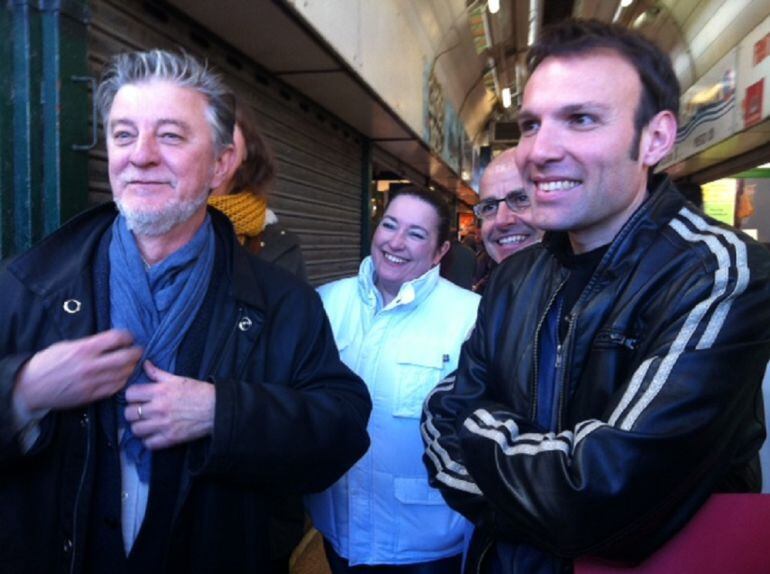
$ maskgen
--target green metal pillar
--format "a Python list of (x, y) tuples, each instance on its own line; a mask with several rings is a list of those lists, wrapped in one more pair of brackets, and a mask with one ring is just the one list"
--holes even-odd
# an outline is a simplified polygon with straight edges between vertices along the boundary
[(10, 0), (0, 10), (0, 37), (7, 38), (0, 51), (0, 131), (3, 135), (0, 150), (0, 257), (4, 258), (27, 248), (55, 229), (64, 221), (85, 207), (87, 196), (87, 178), (88, 146), (93, 143), (89, 123), (89, 100), (88, 85), (80, 80), (87, 74), (87, 0)]
[(11, 223), (13, 216), (12, 189), (11, 181), (13, 174), (13, 142), (11, 136), (13, 125), (13, 115), (9, 97), (13, 85), (10, 70), (13, 42), (10, 41), (12, 28), (12, 12), (6, 8), (0, 8), (0, 64), (0, 257), (9, 250), (12, 240), (12, 233), (13, 229)]

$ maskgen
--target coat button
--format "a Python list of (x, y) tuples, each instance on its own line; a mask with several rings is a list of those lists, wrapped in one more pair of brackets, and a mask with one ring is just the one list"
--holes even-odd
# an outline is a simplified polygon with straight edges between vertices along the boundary
[(80, 418), (80, 426), (84, 428), (88, 425), (89, 419), (88, 415), (87, 413), (83, 413)]
[(75, 314), (79, 312), (82, 308), (82, 304), (79, 300), (73, 299), (69, 299), (64, 302), (62, 306), (65, 312), (69, 314)]
[(251, 319), (248, 317), (244, 317), (239, 321), (238, 326), (239, 330), (243, 332), (248, 331), (251, 327), (253, 323)]
[(259, 245), (260, 245), (261, 248), (264, 248), (266, 244), (264, 241), (260, 241)]
[(64, 541), (63, 545), (63, 549), (65, 553), (69, 553), (72, 549), (72, 541), (70, 538), (66, 538)]

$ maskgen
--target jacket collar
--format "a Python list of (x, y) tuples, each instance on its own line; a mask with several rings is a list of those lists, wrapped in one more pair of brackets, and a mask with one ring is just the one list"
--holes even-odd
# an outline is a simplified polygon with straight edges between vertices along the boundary
[[(615, 264), (627, 263), (626, 256), (629, 252), (642, 253), (643, 244), (652, 242), (662, 226), (666, 224), (681, 208), (685, 200), (678, 192), (668, 177), (664, 175), (653, 175), (648, 185), (649, 196), (625, 223), (610, 244), (596, 271), (613, 268)], [(560, 262), (564, 261), (566, 253), (569, 249), (569, 241), (567, 232), (547, 232), (543, 239), (543, 244)]]
[(231, 295), (238, 301), (258, 310), (264, 310), (266, 306), (265, 282), (269, 279), (255, 269), (254, 256), (238, 243), (233, 227), (229, 219), (215, 209), (209, 208), (213, 226), (220, 243), (226, 262), (226, 268), (231, 280)]
[(28, 288), (40, 296), (46, 296), (71, 284), (73, 279), (80, 278), (92, 266), (100, 240), (112, 223), (117, 214), (117, 210), (113, 202), (109, 202), (89, 210), (75, 217), (41, 241), (38, 245), (14, 258), (8, 265), (8, 271), (18, 278)]
[[(437, 264), (421, 276), (402, 284), (397, 295), (384, 309), (389, 309), (404, 305), (418, 305), (429, 295), (439, 282), (440, 278), (439, 266)], [(363, 300), (374, 306), (381, 296), (375, 284), (375, 269), (371, 256), (367, 256), (360, 264), (358, 279), (359, 292)]]
[[(115, 203), (108, 202), (87, 211), (70, 220), (53, 233), (45, 238), (34, 248), (14, 258), (6, 269), (42, 298), (65, 289), (75, 281), (81, 280), (86, 272), (90, 274), (99, 242), (118, 214)], [(265, 278), (256, 273), (249, 259), (250, 255), (238, 244), (230, 221), (218, 211), (209, 208), (213, 226), (227, 263), (226, 268), (231, 277), (231, 293), (237, 300), (257, 309), (265, 309), (265, 295), (263, 289)]]

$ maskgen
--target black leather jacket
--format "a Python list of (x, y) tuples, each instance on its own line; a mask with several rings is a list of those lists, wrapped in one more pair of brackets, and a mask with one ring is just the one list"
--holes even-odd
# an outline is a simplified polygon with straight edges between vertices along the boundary
[[(224, 216), (210, 209), (217, 240), (217, 258), (224, 258), (224, 272), (213, 280), (223, 293), (203, 338), (201, 364), (217, 390), (213, 436), (187, 443), (165, 568), (157, 567), (156, 572), (267, 572), (270, 555), (267, 548), (269, 504), (277, 494), (316, 492), (332, 484), (368, 449), (366, 426), (371, 405), (365, 385), (341, 361), (319, 297), (310, 287), (279, 268), (259, 260), (238, 245), (230, 225)], [(52, 412), (41, 421), (42, 434), (31, 451), (22, 454), (12, 422), (11, 394), (17, 371), (33, 353), (61, 340), (80, 338), (96, 332), (93, 262), (97, 246), (116, 215), (113, 205), (104, 205), (71, 221), (37, 247), (13, 260), (0, 275), (0, 554), (0, 573), (80, 572), (84, 569), (85, 540), (95, 468), (94, 441), (98, 438), (97, 405)], [(77, 299), (81, 304), (77, 313), (67, 312), (62, 302)]]
[(681, 528), (713, 491), (743, 491), (759, 489), (757, 453), (765, 434), (760, 385), (770, 352), (770, 255), (760, 244), (696, 211), (664, 178), (614, 239), (569, 315), (570, 326), (557, 354), (557, 384), (561, 386), (557, 433), (548, 433), (536, 426), (538, 341), (545, 316), (568, 275), (554, 254), (565, 235), (548, 234), (543, 242), (513, 256), (498, 267), (482, 300), (476, 329), (463, 349), (456, 377), (447, 379), (426, 400), (422, 429), (426, 447), (425, 460), (433, 485), (440, 489), (450, 505), (470, 518), (477, 526), (469, 552), (468, 571), (476, 572), (492, 540), (527, 544), (564, 559), (568, 570), (571, 558), (589, 554), (629, 562), (641, 560)]

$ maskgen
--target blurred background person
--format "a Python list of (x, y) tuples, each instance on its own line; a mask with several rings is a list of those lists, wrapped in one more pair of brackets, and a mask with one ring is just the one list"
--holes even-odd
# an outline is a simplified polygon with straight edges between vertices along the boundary
[(451, 282), (465, 289), (471, 289), (473, 285), (476, 266), (476, 252), (465, 244), (457, 239), (458, 232), (455, 227), (450, 230), (450, 246), (447, 252), (440, 262), (440, 275)]
[(460, 573), (464, 533), (469, 526), (462, 517), (447, 507), (438, 492), (428, 485), (422, 454), (419, 424), (424, 399), (443, 378), (455, 370), (461, 345), (474, 326), (479, 296), (440, 277), (438, 264), (449, 248), (450, 210), (438, 192), (407, 186), (394, 194), (372, 238), (371, 255), (363, 260), (358, 276), (333, 282), (319, 288), (343, 362), (365, 380), (375, 405), (368, 428), (372, 443), (371, 448), (343, 478), (321, 494), (306, 496), (306, 504), (316, 527), (322, 532), (332, 573), (369, 572), (365, 566), (388, 566), (387, 572), (414, 573)]
[(235, 98), (236, 122), (234, 133), (235, 154), (225, 181), (213, 191), (209, 199), (209, 204), (226, 214), (233, 224), (240, 242), (250, 251), (264, 260), (277, 264), (303, 280), (307, 280), (305, 265), (298, 236), (280, 224), (274, 212), (267, 207), (268, 195), (276, 174), (275, 162), (272, 153), (260, 132), (254, 112), (248, 105)]
[(531, 206), (515, 161), (515, 147), (501, 153), (487, 166), (480, 183), (480, 201), (474, 208), (474, 212), (481, 222), (480, 231), (485, 253), (481, 253), (477, 261), (476, 275), (472, 289), (478, 293), (483, 293), (493, 268), (514, 253), (542, 239), (543, 231), (535, 227), (531, 222)]

